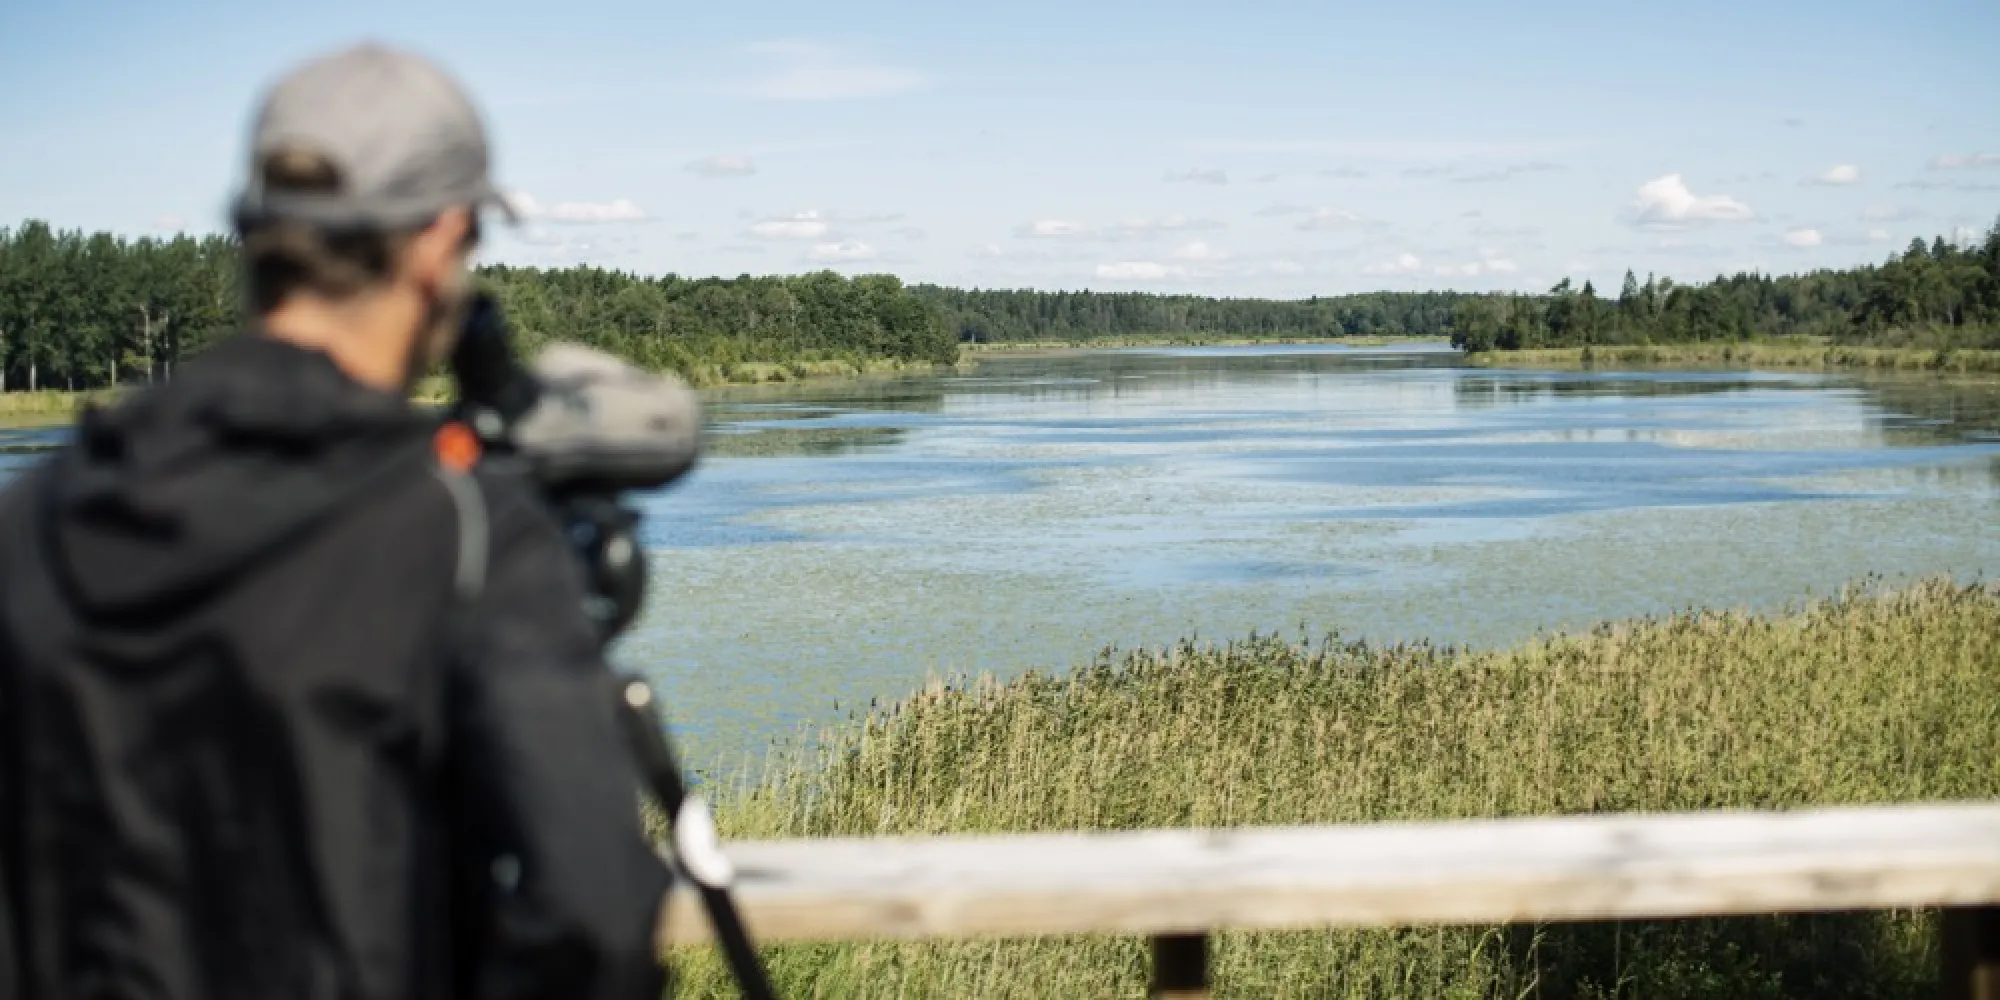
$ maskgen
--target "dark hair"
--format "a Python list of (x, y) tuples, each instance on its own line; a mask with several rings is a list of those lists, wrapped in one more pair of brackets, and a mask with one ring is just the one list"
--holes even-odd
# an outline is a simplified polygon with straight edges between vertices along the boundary
[[(247, 226), (241, 233), (248, 305), (255, 314), (268, 313), (293, 293), (304, 292), (335, 299), (350, 297), (387, 280), (417, 229), (386, 231), (371, 229), (333, 229), (300, 221), (278, 220)], [(266, 190), (290, 193), (336, 194), (345, 183), (336, 165), (329, 158), (311, 149), (283, 146), (262, 156), (257, 163), (258, 181)]]

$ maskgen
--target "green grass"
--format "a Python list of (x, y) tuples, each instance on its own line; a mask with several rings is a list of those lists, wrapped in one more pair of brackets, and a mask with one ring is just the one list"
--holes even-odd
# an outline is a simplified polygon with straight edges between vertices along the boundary
[(20, 391), (0, 392), (0, 425), (34, 425), (66, 422), (80, 412), (86, 404), (93, 402), (108, 404), (117, 397), (114, 390), (77, 391), (53, 390)]
[[(1982, 798), (2000, 795), (2000, 589), (1932, 581), (1893, 594), (1862, 591), (1779, 615), (1691, 612), (1486, 652), (1271, 638), (1110, 654), (1068, 673), (1035, 673), (1007, 682), (941, 683), (831, 734), (811, 756), (779, 761), (720, 803), (725, 835), (739, 838), (1342, 822)], [(1216, 946), (1217, 997), (1926, 997), (1935, 993), (1932, 913), (1881, 913), (1584, 925), (1221, 934)], [(867, 943), (774, 947), (766, 953), (784, 995), (798, 997), (1141, 997), (1145, 980), (1143, 943), (1132, 938), (1090, 937), (988, 942)], [(712, 952), (678, 953), (678, 997), (731, 995)]]
[(2000, 350), (1942, 349), (1907, 347), (1876, 348), (1803, 343), (1716, 343), (1703, 343), (1556, 348), (1489, 352), (1473, 357), (1475, 363), (1508, 367), (1527, 365), (1600, 365), (1715, 364), (1757, 368), (1848, 368), (1937, 372), (1955, 374), (2000, 373)]

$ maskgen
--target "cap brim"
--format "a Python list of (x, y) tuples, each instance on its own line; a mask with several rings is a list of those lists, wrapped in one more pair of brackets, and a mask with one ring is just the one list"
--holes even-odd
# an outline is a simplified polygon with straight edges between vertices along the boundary
[(481, 200), (482, 207), (489, 207), (495, 210), (509, 226), (519, 226), (522, 221), (522, 216), (512, 203), (494, 186), (489, 183), (486, 191)]

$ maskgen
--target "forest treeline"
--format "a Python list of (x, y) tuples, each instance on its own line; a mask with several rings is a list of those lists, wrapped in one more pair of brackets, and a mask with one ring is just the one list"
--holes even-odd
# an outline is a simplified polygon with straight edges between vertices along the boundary
[[(1627, 274), (1616, 298), (1566, 280), (1543, 294), (1388, 292), (1281, 300), (1079, 291), (975, 290), (905, 284), (889, 274), (846, 277), (835, 273), (727, 278), (645, 276), (587, 266), (555, 269), (493, 265), (480, 268), (528, 348), (558, 337), (608, 349), (640, 363), (706, 380), (739, 365), (810, 362), (951, 362), (962, 343), (1065, 341), (1169, 336), (1257, 339), (1448, 335), (1466, 350), (1743, 340), (1799, 334), (1873, 346), (2000, 348), (2000, 222), (1979, 243), (1915, 242), (1880, 265), (1780, 276), (1746, 272), (1695, 285)], [(241, 295), (236, 243), (224, 236), (153, 238), (64, 230), (33, 220), (0, 232), (0, 389), (97, 387), (156, 379), (238, 325)]]
[(1927, 244), (1919, 238), (1880, 265), (1777, 276), (1745, 272), (1697, 285), (1649, 277), (1642, 283), (1628, 270), (1616, 298), (1600, 294), (1588, 280), (1579, 288), (1566, 279), (1542, 295), (1491, 295), (1461, 298), (1450, 320), (1453, 344), (1471, 352), (1602, 345), (1696, 343), (1800, 335), (1826, 338), (1837, 344), (1935, 349), (2000, 348), (2000, 221), (1979, 241), (1956, 246), (1939, 237)]
[[(740, 364), (839, 361), (952, 362), (957, 356), (957, 336), (943, 324), (937, 310), (890, 275), (843, 276), (830, 272), (790, 276), (688, 279), (672, 275), (649, 277), (591, 267), (545, 269), (496, 265), (480, 268), (481, 278), (500, 300), (526, 351), (557, 337), (601, 347), (648, 366), (700, 378)], [(236, 242), (223, 236), (126, 239), (109, 233), (57, 230), (42, 221), (0, 230), (0, 389), (91, 388), (163, 378), (181, 361), (240, 326), (241, 294)]]
[(1236, 338), (1334, 338), (1352, 336), (1446, 336), (1450, 331), (1456, 303), (1474, 296), (1453, 292), (1380, 292), (1288, 300), (1078, 291), (970, 290), (916, 284), (915, 293), (935, 305), (963, 343), (990, 343), (1050, 340), (1068, 342), (1135, 337), (1190, 335)]

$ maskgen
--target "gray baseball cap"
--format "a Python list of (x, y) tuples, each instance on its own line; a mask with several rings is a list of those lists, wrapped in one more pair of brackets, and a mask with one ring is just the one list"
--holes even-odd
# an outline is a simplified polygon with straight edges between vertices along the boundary
[[(264, 97), (252, 129), (248, 180), (233, 211), (239, 229), (270, 221), (295, 220), (338, 228), (392, 228), (420, 225), (449, 207), (495, 207), (512, 223), (516, 215), (490, 179), (488, 142), (481, 118), (463, 89), (435, 63), (421, 56), (376, 44), (364, 44), (314, 59), (277, 81)], [(332, 191), (267, 190), (261, 172), (267, 157), (282, 150), (300, 150), (324, 159), (335, 173)]]

